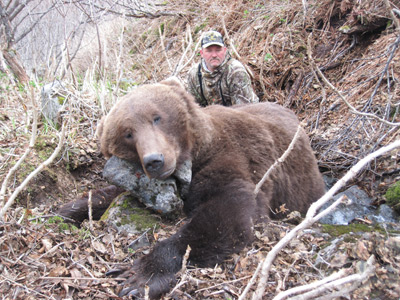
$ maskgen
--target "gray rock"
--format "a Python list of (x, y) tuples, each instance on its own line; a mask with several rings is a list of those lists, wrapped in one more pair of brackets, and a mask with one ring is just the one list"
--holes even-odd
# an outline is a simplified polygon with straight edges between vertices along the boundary
[(54, 124), (57, 124), (60, 111), (62, 110), (65, 103), (66, 97), (66, 90), (64, 86), (58, 81), (54, 81), (54, 82), (47, 84), (42, 88), (41, 97), (41, 109), (43, 116)]
[(378, 209), (377, 212), (377, 214), (372, 216), (373, 220), (378, 223), (383, 223), (390, 222), (395, 223), (399, 221), (399, 219), (397, 213), (389, 206), (385, 204), (381, 204)]
[(175, 214), (180, 211), (183, 206), (183, 199), (187, 194), (191, 178), (191, 162), (186, 162), (180, 169), (175, 172), (174, 176), (163, 180), (149, 179), (144, 172), (141, 166), (116, 157), (111, 157), (107, 162), (103, 171), (103, 176), (110, 182), (127, 190), (147, 207), (152, 209), (163, 215)]
[(336, 225), (347, 225), (357, 218), (362, 219), (366, 217), (367, 218), (375, 223), (398, 222), (397, 216), (390, 207), (384, 207), (380, 206), (380, 210), (371, 205), (372, 199), (362, 190), (357, 186), (352, 186), (343, 192), (338, 194), (320, 209), (320, 211), (331, 205), (336, 200), (343, 195), (346, 195), (349, 200), (344, 203), (339, 204), (335, 210), (328, 215), (320, 219), (320, 223)]

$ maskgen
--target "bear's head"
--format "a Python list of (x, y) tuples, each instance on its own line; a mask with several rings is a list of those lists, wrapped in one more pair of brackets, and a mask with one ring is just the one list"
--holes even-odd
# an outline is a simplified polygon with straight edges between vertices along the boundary
[(149, 178), (165, 179), (174, 172), (179, 164), (190, 158), (190, 151), (192, 146), (191, 135), (189, 128), (190, 108), (196, 105), (191, 97), (177, 79), (172, 78), (156, 84), (143, 85), (122, 98), (116, 103), (107, 116), (102, 118), (98, 132), (102, 152), (107, 159), (113, 155), (129, 161), (140, 163)]

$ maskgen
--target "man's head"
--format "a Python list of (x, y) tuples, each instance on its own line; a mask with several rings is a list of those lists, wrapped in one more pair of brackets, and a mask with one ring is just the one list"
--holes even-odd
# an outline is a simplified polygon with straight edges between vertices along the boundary
[(222, 35), (216, 31), (207, 31), (203, 36), (201, 43), (202, 48), (200, 51), (201, 56), (204, 60), (208, 69), (211, 71), (213, 71), (221, 65), (225, 59), (227, 49), (224, 44)]

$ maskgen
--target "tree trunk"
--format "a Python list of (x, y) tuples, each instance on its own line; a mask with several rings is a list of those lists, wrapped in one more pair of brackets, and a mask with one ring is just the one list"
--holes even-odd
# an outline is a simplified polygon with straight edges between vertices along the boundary
[(4, 58), (7, 64), (10, 68), (12, 72), (19, 82), (25, 84), (29, 82), (29, 77), (26, 72), (24, 68), (20, 62), (19, 58), (17, 54), (14, 50), (7, 49), (3, 49), (2, 52)]

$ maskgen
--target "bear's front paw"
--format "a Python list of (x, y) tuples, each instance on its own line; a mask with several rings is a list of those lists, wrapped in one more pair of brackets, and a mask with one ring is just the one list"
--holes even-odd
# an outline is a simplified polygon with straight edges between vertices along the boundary
[(133, 266), (129, 269), (117, 269), (111, 270), (106, 273), (106, 276), (118, 277), (127, 278), (122, 284), (122, 289), (119, 293), (119, 297), (126, 296), (131, 296), (137, 299), (145, 298), (145, 288), (147, 285), (149, 289), (149, 293), (148, 295), (150, 299), (158, 299), (164, 294), (168, 292), (174, 285), (176, 281), (174, 274), (154, 273), (146, 275), (147, 272), (141, 271), (137, 266)]

